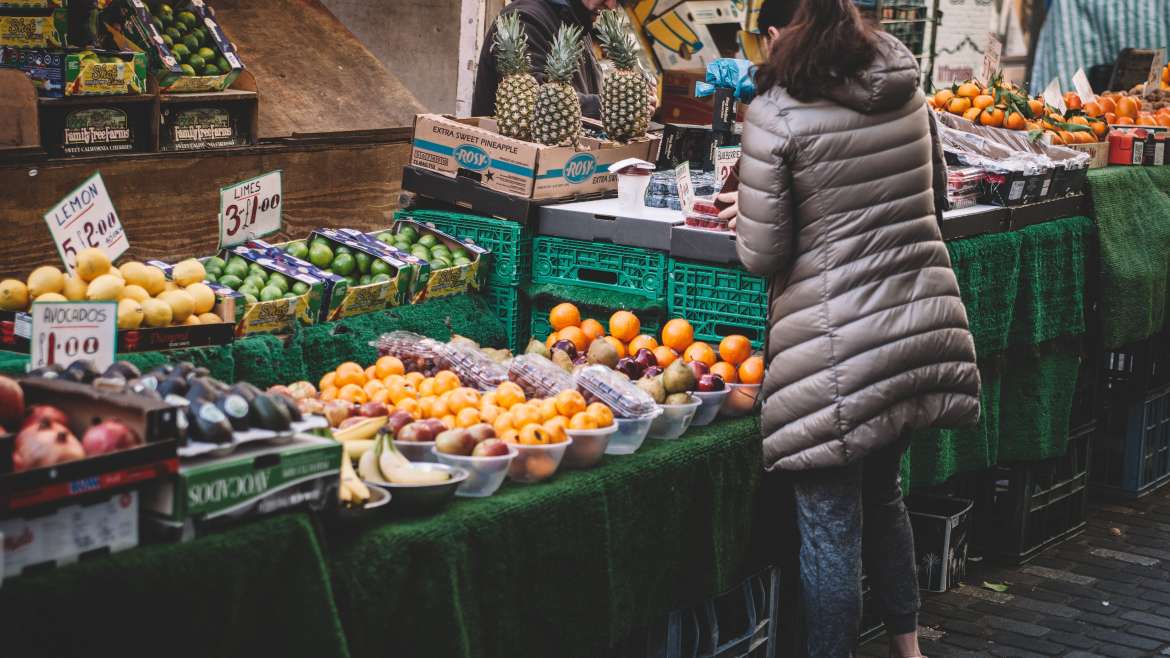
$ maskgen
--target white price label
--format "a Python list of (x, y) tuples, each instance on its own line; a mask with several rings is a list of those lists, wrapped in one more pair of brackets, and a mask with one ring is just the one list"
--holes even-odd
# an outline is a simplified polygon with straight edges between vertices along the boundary
[(738, 162), (741, 156), (742, 150), (741, 146), (716, 147), (715, 164), (717, 178), (716, 191), (721, 190), (725, 181)]
[(987, 36), (987, 41), (984, 50), (984, 56), (981, 74), (979, 79), (985, 83), (990, 83), (991, 79), (1000, 69), (1000, 64), (1002, 53), (1002, 42), (998, 35), (993, 32), (989, 32)]
[(1062, 115), (1068, 111), (1062, 95), (1059, 79), (1055, 77), (1045, 89), (1042, 94), (1042, 98), (1046, 104), (1059, 110)]
[(115, 359), (117, 332), (117, 302), (34, 302), (31, 308), (32, 325), (30, 357), (30, 370), (55, 364), (66, 366), (79, 359), (90, 359), (98, 370), (103, 370), (111, 365)]
[(677, 187), (681, 208), (685, 212), (690, 212), (693, 207), (695, 198), (693, 185), (689, 168), (689, 162), (683, 162), (674, 169)]
[(1082, 67), (1074, 73), (1072, 80), (1077, 94), (1083, 103), (1095, 101), (1097, 97), (1093, 90), (1085, 72)]
[(1160, 88), (1161, 73), (1166, 64), (1167, 58), (1167, 52), (1166, 48), (1157, 48), (1151, 62), (1151, 67), (1144, 88), (1146, 97), (1152, 95), (1152, 93)]
[(68, 271), (74, 272), (77, 253), (85, 248), (96, 248), (102, 250), (113, 262), (129, 248), (128, 239), (107, 191), (100, 173), (96, 173), (79, 187), (69, 194), (43, 216)]
[(253, 239), (277, 233), (282, 227), (282, 172), (278, 170), (220, 189), (220, 248), (238, 245)]

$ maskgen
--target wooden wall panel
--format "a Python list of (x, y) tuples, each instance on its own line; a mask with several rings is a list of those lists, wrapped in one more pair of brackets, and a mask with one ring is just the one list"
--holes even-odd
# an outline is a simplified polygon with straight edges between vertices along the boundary
[(96, 170), (101, 172), (127, 231), (132, 250), (126, 256), (137, 259), (158, 258), (170, 261), (187, 256), (212, 254), (217, 245), (218, 188), (275, 169), (283, 170), (285, 232), (273, 239), (299, 237), (320, 226), (372, 229), (387, 225), (386, 214), (397, 207), (403, 166), (409, 161), (410, 143), (404, 140), (377, 143), (263, 146), (241, 151), (200, 154), (174, 154), (0, 166), (0, 276), (25, 277), (36, 265), (61, 263), (42, 216), (44, 212)]

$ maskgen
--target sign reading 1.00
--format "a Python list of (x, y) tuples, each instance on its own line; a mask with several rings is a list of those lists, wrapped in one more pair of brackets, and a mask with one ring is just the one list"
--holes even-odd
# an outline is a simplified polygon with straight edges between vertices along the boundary
[(279, 231), (282, 225), (282, 176), (279, 170), (220, 189), (220, 247), (226, 247), (241, 244), (251, 239), (266, 236)]
[(62, 259), (69, 271), (74, 272), (78, 252), (87, 248), (95, 248), (104, 252), (113, 262), (130, 247), (125, 232), (107, 191), (100, 173), (96, 173), (68, 195), (49, 211), (44, 216)]
[(114, 362), (116, 343), (117, 304), (111, 301), (103, 302), (38, 302), (33, 304), (30, 313), (32, 317), (30, 360), (30, 369), (57, 364), (66, 366), (78, 359), (90, 359), (99, 370), (103, 370)]

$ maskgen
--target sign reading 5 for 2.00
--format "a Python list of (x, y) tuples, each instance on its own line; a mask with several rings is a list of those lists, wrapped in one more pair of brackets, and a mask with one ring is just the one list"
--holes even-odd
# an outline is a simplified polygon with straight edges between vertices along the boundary
[(112, 262), (129, 248), (128, 240), (99, 172), (88, 179), (44, 215), (45, 220), (55, 241), (62, 260), (71, 273), (75, 270), (78, 251), (88, 248), (95, 248), (104, 252)]

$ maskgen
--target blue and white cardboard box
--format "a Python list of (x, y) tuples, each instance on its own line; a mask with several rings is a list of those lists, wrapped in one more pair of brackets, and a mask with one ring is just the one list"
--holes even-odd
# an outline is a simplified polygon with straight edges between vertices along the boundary
[(415, 118), (411, 165), (449, 177), (471, 179), (486, 188), (517, 197), (536, 199), (561, 199), (590, 194), (617, 192), (617, 175), (609, 172), (609, 166), (626, 158), (637, 158), (654, 162), (657, 158), (660, 137), (653, 135), (624, 144), (583, 137), (577, 147), (548, 146), (500, 136), (493, 119), (482, 117), (456, 119), (447, 115), (423, 114)]

